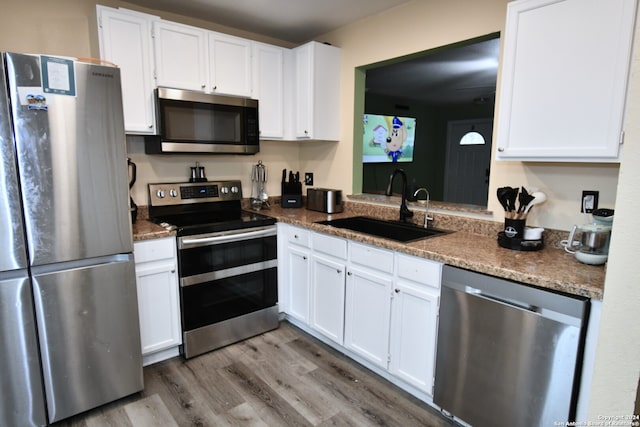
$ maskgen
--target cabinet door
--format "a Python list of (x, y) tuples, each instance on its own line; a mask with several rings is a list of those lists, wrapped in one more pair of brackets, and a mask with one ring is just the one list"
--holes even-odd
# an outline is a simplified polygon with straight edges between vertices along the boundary
[(289, 297), (289, 310), (288, 314), (301, 321), (308, 323), (309, 319), (309, 290), (310, 284), (309, 251), (301, 249), (297, 247), (289, 246), (287, 258)]
[(131, 134), (153, 134), (155, 130), (155, 112), (153, 94), (154, 83), (153, 76), (153, 59), (151, 32), (151, 23), (156, 17), (131, 11), (124, 11), (97, 6), (99, 32), (100, 54), (102, 59), (112, 62), (120, 67), (125, 130)]
[(356, 353), (385, 369), (388, 363), (390, 314), (392, 279), (372, 270), (371, 271), (351, 266), (348, 270), (346, 282), (345, 323), (345, 346)]
[(252, 66), (251, 59), (251, 41), (241, 38), (214, 32), (210, 32), (208, 45), (209, 53), (209, 86), (207, 91), (219, 93), (250, 97), (251, 95), (251, 70)]
[(522, 0), (509, 3), (502, 64), (496, 158), (506, 160), (575, 161), (618, 161), (635, 13), (635, 0)]
[(392, 305), (391, 332), (390, 345), (390, 368), (391, 373), (431, 396), (433, 392), (433, 383), (435, 363), (436, 340), (439, 300), (439, 290), (426, 286), (406, 281), (399, 281), (395, 284)]
[(182, 341), (179, 311), (179, 293), (175, 262), (171, 260), (165, 262), (136, 265), (136, 274), (141, 334), (142, 354), (145, 355), (180, 345)]
[(311, 42), (294, 49), (295, 61), (295, 136), (300, 139), (329, 140), (339, 140), (340, 60), (340, 48), (316, 42)]
[(156, 85), (183, 89), (202, 91), (206, 89), (208, 64), (207, 57), (207, 31), (193, 27), (165, 21), (155, 21), (153, 25), (153, 29), (156, 75)]
[(311, 311), (310, 326), (337, 343), (343, 345), (345, 288), (345, 262), (338, 262), (325, 257), (314, 254), (312, 260), (311, 303)]
[(295, 49), (295, 103), (296, 107), (295, 124), (295, 136), (298, 138), (311, 138), (313, 134), (313, 111), (312, 98), (313, 67), (312, 62), (313, 58), (312, 53), (312, 45), (308, 44)]
[(260, 139), (282, 139), (284, 135), (284, 59), (285, 49), (279, 47), (257, 42), (252, 42), (252, 72), (253, 78), (252, 97), (259, 100), (259, 113)]

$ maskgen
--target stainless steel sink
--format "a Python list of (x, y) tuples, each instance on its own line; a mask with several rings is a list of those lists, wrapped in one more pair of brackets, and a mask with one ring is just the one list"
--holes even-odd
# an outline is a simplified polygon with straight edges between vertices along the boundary
[(412, 224), (403, 223), (398, 221), (383, 220), (361, 216), (345, 218), (316, 222), (316, 223), (345, 229), (405, 243), (413, 241), (437, 236), (449, 233), (448, 231), (430, 228), (430, 229), (421, 228)]

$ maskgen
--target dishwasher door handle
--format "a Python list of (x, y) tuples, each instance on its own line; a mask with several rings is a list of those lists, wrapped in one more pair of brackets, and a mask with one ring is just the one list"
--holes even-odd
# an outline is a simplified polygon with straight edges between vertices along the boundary
[(568, 325), (577, 326), (579, 327), (581, 323), (581, 319), (564, 313), (559, 312), (549, 308), (544, 308), (534, 305), (528, 304), (524, 302), (512, 299), (500, 297), (486, 293), (479, 289), (469, 286), (465, 286), (463, 292), (466, 294), (489, 301), (505, 305), (513, 308), (527, 311), (548, 319), (556, 321)]
[(467, 286), (465, 288), (465, 293), (482, 298), (495, 302), (501, 303), (510, 306), (514, 308), (520, 309), (536, 313), (540, 312), (539, 308), (528, 304), (523, 302), (518, 301), (499, 297), (485, 293), (482, 290)]

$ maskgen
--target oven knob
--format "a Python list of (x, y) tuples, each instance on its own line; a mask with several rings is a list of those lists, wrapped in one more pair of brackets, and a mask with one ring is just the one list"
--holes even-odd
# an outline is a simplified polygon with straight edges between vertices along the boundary
[(231, 188), (231, 192), (234, 193), (238, 193), (239, 190), (237, 186), (232, 186)]
[(160, 198), (164, 198), (165, 196), (165, 191), (163, 190), (158, 190), (156, 193), (157, 197)]
[(229, 192), (229, 188), (227, 187), (221, 187), (220, 191), (224, 194), (228, 194)]
[(172, 197), (177, 197), (178, 194), (176, 190), (175, 189), (171, 189), (169, 192), (169, 195)]

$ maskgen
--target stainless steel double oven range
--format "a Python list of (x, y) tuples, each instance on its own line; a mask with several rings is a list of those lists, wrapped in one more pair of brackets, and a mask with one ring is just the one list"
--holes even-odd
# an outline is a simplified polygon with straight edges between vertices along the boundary
[(218, 181), (214, 182), (149, 184), (149, 218), (166, 228), (176, 230), (179, 273), (183, 342), (182, 353), (186, 359), (278, 327), (277, 288), (277, 244), (275, 219), (241, 209), (242, 190), (240, 181)]

